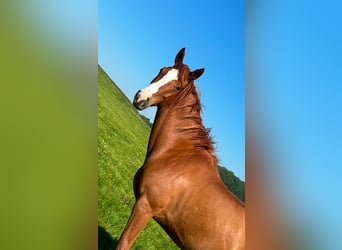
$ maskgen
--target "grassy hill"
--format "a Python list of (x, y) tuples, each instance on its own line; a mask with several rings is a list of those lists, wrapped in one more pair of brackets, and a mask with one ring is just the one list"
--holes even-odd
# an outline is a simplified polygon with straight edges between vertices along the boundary
[(223, 182), (230, 191), (243, 202), (245, 202), (245, 183), (235, 176), (233, 172), (224, 167), (220, 166), (218, 166), (219, 173)]
[[(103, 70), (100, 66), (98, 69), (98, 199), (99, 249), (112, 249), (119, 238), (129, 217), (132, 208), (135, 202), (132, 182), (134, 174), (143, 163), (150, 131), (150, 127), (134, 108), (131, 103), (116, 85), (112, 81)], [(169, 237), (160, 227), (157, 223), (152, 220), (142, 232), (131, 249), (179, 249)]]
[[(98, 72), (98, 224), (99, 250), (111, 249), (115, 246), (128, 219), (132, 208), (135, 202), (133, 191), (133, 177), (138, 168), (142, 165), (145, 157), (146, 149), (150, 131), (150, 126), (149, 121), (138, 113), (127, 98), (103, 70), (99, 65)], [(178, 248), (156, 222), (155, 223), (152, 219), (133, 245), (132, 249), (178, 249)], [(235, 177), (233, 173), (219, 166), (220, 173), (226, 185), (242, 200), (244, 200), (244, 183)]]

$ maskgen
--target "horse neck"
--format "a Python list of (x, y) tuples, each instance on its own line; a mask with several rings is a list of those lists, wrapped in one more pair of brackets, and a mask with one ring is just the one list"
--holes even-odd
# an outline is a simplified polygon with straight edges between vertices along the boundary
[[(203, 125), (200, 112), (200, 104), (194, 87), (187, 92), (189, 92), (187, 96), (167, 106), (158, 106), (156, 117), (152, 129), (148, 146), (148, 156), (153, 152), (161, 153), (169, 149), (179, 148), (177, 144), (181, 143), (182, 147), (186, 146), (190, 148), (201, 148), (208, 151), (210, 155), (216, 159), (213, 153), (214, 149), (211, 141), (208, 137), (207, 131)], [(194, 135), (201, 135), (194, 139)]]
[(149, 140), (148, 147), (148, 154), (152, 151), (157, 141), (157, 138), (160, 133), (160, 131), (162, 131), (163, 124), (167, 123), (165, 121), (168, 111), (168, 110), (159, 107), (158, 106), (157, 111), (152, 128)]

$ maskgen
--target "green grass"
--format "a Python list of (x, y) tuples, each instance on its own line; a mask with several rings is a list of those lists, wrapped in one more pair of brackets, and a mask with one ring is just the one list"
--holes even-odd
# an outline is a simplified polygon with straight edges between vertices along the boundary
[[(149, 138), (150, 128), (134, 108), (131, 103), (127, 98), (100, 67), (98, 69), (98, 197), (99, 249), (113, 249), (116, 244), (125, 225), (128, 219), (132, 208), (135, 202), (133, 191), (133, 177), (138, 168), (142, 165), (145, 156), (147, 143)], [(142, 232), (131, 249), (178, 249), (178, 248), (156, 222), (151, 220), (147, 226)]]

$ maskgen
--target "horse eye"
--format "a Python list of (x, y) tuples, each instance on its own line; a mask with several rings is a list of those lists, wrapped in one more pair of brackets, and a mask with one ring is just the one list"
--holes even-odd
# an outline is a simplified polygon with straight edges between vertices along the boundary
[(182, 88), (180, 86), (176, 86), (176, 90), (178, 91)]

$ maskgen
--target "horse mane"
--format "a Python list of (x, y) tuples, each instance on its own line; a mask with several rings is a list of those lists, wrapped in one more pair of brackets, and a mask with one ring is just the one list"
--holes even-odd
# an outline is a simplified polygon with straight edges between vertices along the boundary
[(217, 164), (217, 158), (215, 154), (214, 142), (210, 134), (210, 129), (204, 127), (201, 116), (202, 108), (200, 101), (199, 95), (195, 86), (194, 81), (191, 81), (178, 93), (174, 104), (176, 107), (177, 113), (182, 115), (182, 120), (191, 120), (194, 125), (190, 127), (182, 127), (180, 124), (178, 131), (182, 136), (184, 138), (191, 141), (195, 147), (203, 150), (208, 151), (215, 165)]

